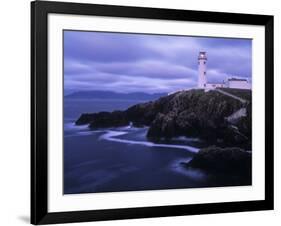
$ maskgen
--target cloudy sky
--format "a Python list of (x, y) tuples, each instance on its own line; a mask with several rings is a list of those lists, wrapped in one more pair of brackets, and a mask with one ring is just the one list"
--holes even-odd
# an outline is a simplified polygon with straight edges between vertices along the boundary
[(198, 37), (177, 36), (150, 35), (95, 32), (64, 31), (64, 76), (65, 92), (67, 93), (84, 90), (104, 90), (127, 93), (134, 92), (144, 92), (148, 93), (169, 92), (181, 89), (197, 86), (198, 66), (197, 58), (199, 51), (206, 51), (208, 59), (207, 66), (207, 76), (208, 82), (220, 82), (229, 76), (245, 77), (251, 81), (252, 65), (252, 47), (251, 40)]

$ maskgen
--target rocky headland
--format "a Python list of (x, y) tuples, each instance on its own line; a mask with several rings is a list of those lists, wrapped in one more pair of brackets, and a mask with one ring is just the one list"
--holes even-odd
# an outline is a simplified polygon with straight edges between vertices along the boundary
[[(81, 125), (88, 124), (91, 129), (107, 128), (125, 126), (131, 124), (137, 127), (148, 126), (149, 128), (146, 135), (149, 140), (157, 142), (162, 139), (168, 140), (178, 136), (195, 137), (200, 139), (211, 145), (216, 145), (211, 148), (203, 149), (197, 154), (189, 164), (189, 167), (200, 168), (215, 172), (219, 170), (229, 171), (233, 168), (237, 168), (242, 158), (246, 168), (249, 166), (249, 157), (251, 154), (252, 127), (251, 98), (251, 90), (245, 90), (225, 89), (223, 90), (243, 99), (244, 101), (239, 100), (223, 94), (215, 90), (204, 92), (204, 90), (194, 89), (195, 90), (180, 91), (170, 95), (164, 96), (154, 101), (134, 105), (123, 111), (104, 112), (92, 113), (83, 113), (76, 122), (76, 125)], [(228, 149), (233, 146), (235, 149)]]

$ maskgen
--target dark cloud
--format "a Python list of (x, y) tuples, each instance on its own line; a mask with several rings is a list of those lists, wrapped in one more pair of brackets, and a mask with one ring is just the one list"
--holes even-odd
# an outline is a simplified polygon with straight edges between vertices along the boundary
[(144, 40), (144, 36), (141, 36), (129, 34), (125, 34), (121, 35), (118, 33), (94, 32), (64, 31), (64, 54), (67, 58), (74, 59), (79, 59), (79, 61), (90, 62), (94, 61), (97, 62), (125, 62), (134, 61), (145, 58), (153, 57), (154, 54), (153, 51), (143, 46)]

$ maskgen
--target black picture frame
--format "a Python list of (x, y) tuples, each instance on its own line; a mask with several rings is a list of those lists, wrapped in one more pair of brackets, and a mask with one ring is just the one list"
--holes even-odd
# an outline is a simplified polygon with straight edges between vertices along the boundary
[[(134, 7), (72, 3), (52, 2), (36, 1), (31, 3), (31, 224), (44, 224), (78, 222), (123, 219), (158, 217), (186, 215), (234, 212), (246, 211), (271, 210), (274, 208), (274, 195), (273, 148), (273, 86), (273, 16), (215, 12), (181, 10)], [(48, 114), (48, 50), (47, 34), (48, 20), (49, 13), (83, 15), (107, 16), (129, 18), (142, 18), (168, 20), (208, 22), (232, 24), (263, 25), (265, 29), (265, 124), (265, 200), (216, 203), (164, 206), (99, 210), (95, 210), (49, 213), (48, 208)]]

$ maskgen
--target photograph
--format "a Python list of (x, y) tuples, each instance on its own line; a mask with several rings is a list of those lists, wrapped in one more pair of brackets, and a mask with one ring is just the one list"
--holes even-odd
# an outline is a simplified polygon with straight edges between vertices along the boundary
[(243, 11), (229, 12), (223, 8), (217, 12), (201, 9), (202, 4), (196, 9), (168, 7), (138, 6), (66, 2), (32, 1), (31, 6), (31, 30), (30, 137), (31, 154), (30, 159), (30, 223), (38, 224), (74, 223), (96, 221), (167, 217), (270, 210), (274, 209), (274, 34), (274, 15)]
[(252, 39), (156, 34), (130, 33), (75, 30), (63, 30), (63, 120), (64, 125), (63, 158), (63, 191), (65, 195), (71, 194), (175, 189), (182, 189), (235, 186), (252, 186), (252, 146)]

